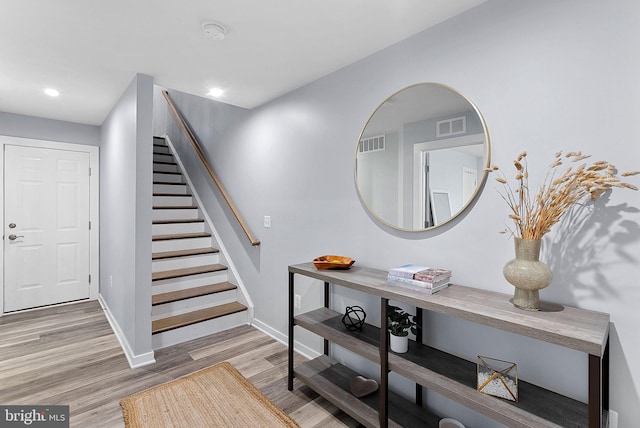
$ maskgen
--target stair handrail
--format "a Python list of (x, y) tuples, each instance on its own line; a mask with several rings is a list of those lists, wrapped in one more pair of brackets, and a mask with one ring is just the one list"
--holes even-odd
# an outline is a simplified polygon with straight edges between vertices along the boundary
[(195, 136), (179, 111), (173, 102), (167, 90), (163, 90), (162, 93), (168, 103), (169, 109), (180, 126), (188, 138), (193, 148), (203, 164), (209, 175), (217, 187), (250, 242), (252, 246), (260, 246), (260, 241), (254, 236), (220, 180), (210, 164), (204, 152), (197, 141)]

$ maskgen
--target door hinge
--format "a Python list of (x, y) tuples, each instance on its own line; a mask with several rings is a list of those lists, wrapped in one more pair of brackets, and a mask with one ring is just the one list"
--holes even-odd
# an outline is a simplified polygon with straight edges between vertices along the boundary
[(89, 171), (89, 176), (91, 176), (91, 168), (89, 168), (88, 173)]
[(91, 230), (91, 221), (89, 221), (89, 230)]
[(89, 275), (89, 285), (91, 282), (91, 275)]

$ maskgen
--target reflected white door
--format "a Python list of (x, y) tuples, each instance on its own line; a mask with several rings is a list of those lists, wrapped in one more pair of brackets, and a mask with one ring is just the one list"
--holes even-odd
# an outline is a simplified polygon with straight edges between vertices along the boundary
[(89, 177), (90, 153), (19, 146), (5, 145), (4, 162), (5, 179), (4, 230), (4, 311), (6, 312), (89, 298), (90, 265), (89, 230)]
[(477, 170), (471, 168), (463, 167), (463, 177), (462, 186), (463, 184), (462, 193), (462, 206), (466, 205), (471, 199), (477, 187)]

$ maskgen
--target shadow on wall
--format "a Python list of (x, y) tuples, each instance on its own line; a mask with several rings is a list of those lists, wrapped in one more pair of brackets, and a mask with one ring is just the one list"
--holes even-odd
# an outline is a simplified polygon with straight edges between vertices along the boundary
[[(624, 218), (624, 214), (640, 212), (638, 208), (632, 207), (625, 203), (613, 206), (608, 206), (610, 191), (593, 202), (590, 201), (583, 205), (576, 205), (561, 219), (552, 243), (544, 245), (541, 260), (547, 263), (553, 273), (552, 286), (562, 302), (576, 302), (580, 300), (605, 298), (609, 297), (622, 298), (621, 288), (632, 284), (621, 284), (617, 281), (614, 287), (612, 281), (607, 275), (616, 263), (633, 264), (638, 263), (637, 257), (627, 250), (627, 246), (637, 243), (640, 238), (640, 224)], [(611, 262), (610, 254), (615, 256), (615, 260)], [(554, 283), (562, 286), (553, 287)]]
[[(620, 340), (615, 324), (611, 322), (610, 327), (609, 348), (610, 346), (610, 367), (615, 367), (615, 370), (610, 371), (610, 394), (612, 402), (625, 401), (629, 407), (636, 406), (640, 402), (640, 398), (633, 382), (633, 377)], [(635, 426), (635, 421), (628, 421), (628, 415), (620, 412), (617, 426), (621, 428)], [(624, 391), (624, 397), (615, 397), (616, 391)], [(616, 411), (616, 408), (610, 409)]]

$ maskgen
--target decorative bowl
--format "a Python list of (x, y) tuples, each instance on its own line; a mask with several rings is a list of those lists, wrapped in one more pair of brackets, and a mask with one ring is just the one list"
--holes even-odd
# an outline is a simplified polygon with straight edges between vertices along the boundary
[(356, 261), (348, 257), (333, 255), (325, 255), (316, 258), (313, 260), (314, 266), (318, 269), (349, 269)]

